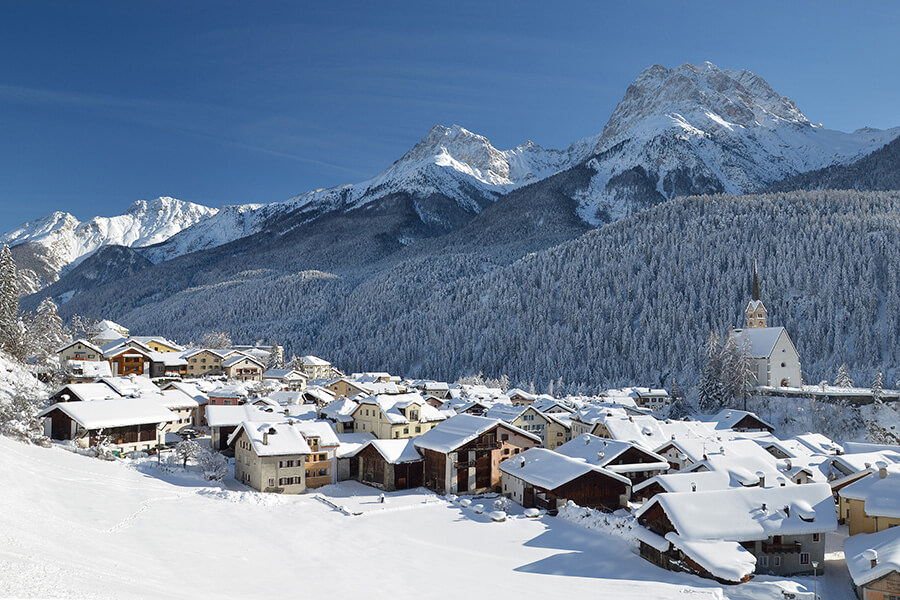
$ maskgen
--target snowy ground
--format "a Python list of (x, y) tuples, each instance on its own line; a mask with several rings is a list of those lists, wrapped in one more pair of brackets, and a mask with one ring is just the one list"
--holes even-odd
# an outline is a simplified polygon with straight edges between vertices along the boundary
[[(499, 523), (423, 490), (387, 494), (385, 503), (379, 501), (380, 492), (351, 482), (323, 488), (320, 493), (293, 497), (256, 494), (233, 480), (213, 487), (189, 472), (158, 473), (149, 460), (136, 467), (123, 462), (105, 462), (55, 448), (42, 449), (0, 437), (0, 597), (132, 598), (137, 597), (271, 597), (317, 595), (332, 598), (459, 598), (492, 596), (536, 598), (554, 594), (579, 597), (627, 599), (687, 598), (782, 599), (782, 589), (812, 592), (812, 580), (781, 581), (763, 577), (741, 586), (721, 587), (700, 578), (661, 570), (638, 558), (626, 542), (549, 516), (529, 520), (514, 508), (508, 521)], [(829, 565), (819, 581), (821, 598), (843, 600), (852, 596), (829, 593), (846, 585), (842, 563)]]

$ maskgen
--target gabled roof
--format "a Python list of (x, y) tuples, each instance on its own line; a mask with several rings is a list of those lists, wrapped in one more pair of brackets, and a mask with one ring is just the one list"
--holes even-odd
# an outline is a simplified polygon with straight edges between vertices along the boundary
[(330, 402), (321, 409), (321, 414), (333, 420), (345, 423), (353, 421), (352, 413), (359, 407), (358, 403), (350, 399), (342, 398)]
[(269, 369), (263, 373), (263, 378), (268, 379), (292, 379), (297, 380), (304, 379), (302, 380), (308, 379), (306, 375), (295, 369)]
[(241, 423), (228, 439), (228, 444), (232, 446), (244, 431), (256, 456), (284, 456), (313, 454), (306, 440), (299, 430), (290, 423), (280, 422), (275, 423), (269, 422), (245, 422)]
[(634, 486), (633, 491), (637, 493), (655, 483), (662, 487), (665, 492), (692, 492), (695, 487), (697, 491), (706, 491), (727, 489), (733, 487), (731, 475), (727, 472), (717, 471), (703, 471), (699, 472), (675, 472), (656, 475)]
[(740, 348), (745, 343), (751, 357), (756, 358), (766, 358), (770, 357), (778, 340), (782, 334), (788, 335), (784, 327), (767, 327), (764, 328), (734, 329), (735, 340)]
[(351, 457), (371, 440), (376, 439), (373, 433), (369, 432), (357, 432), (353, 433), (342, 433), (336, 434), (341, 444), (335, 452), (337, 459), (343, 459)]
[(733, 429), (739, 422), (748, 417), (752, 420), (757, 421), (771, 432), (776, 428), (762, 419), (752, 412), (734, 409), (724, 409), (711, 417), (710, 422), (714, 423), (717, 430), (722, 430)]
[(611, 465), (616, 459), (626, 452), (633, 449), (646, 456), (648, 461), (640, 464), (640, 470), (669, 469), (669, 464), (665, 458), (647, 449), (625, 441), (619, 441), (601, 438), (590, 434), (583, 434), (556, 448), (556, 452), (572, 458), (580, 459), (592, 465), (603, 467), (616, 472), (626, 472), (633, 469), (621, 468), (626, 465)]
[(199, 407), (199, 402), (189, 395), (178, 389), (174, 388), (160, 392), (149, 397), (152, 399), (159, 398), (159, 402), (168, 409), (184, 409), (188, 408), (193, 409)]
[(815, 452), (823, 454), (829, 454), (831, 455), (843, 453), (843, 448), (838, 444), (824, 435), (817, 433), (808, 433), (797, 435), (792, 438), (804, 445), (808, 447)]
[(414, 444), (414, 438), (408, 439), (374, 439), (359, 447), (351, 454), (344, 455), (347, 456), (353, 456), (357, 455), (367, 447), (373, 447), (389, 464), (397, 464), (415, 462), (423, 460), (423, 456), (418, 452)]
[(222, 363), (223, 368), (227, 368), (246, 360), (251, 362), (255, 364), (261, 368), (261, 369), (265, 369), (265, 364), (256, 358), (244, 354), (240, 354), (227, 359)]
[(773, 535), (791, 536), (836, 531), (837, 521), (830, 485), (823, 483), (764, 488), (756, 487), (722, 490), (657, 494), (636, 512), (635, 516), (639, 519), (654, 506), (660, 506), (680, 536), (685, 539), (696, 540), (752, 541), (764, 540)]
[(877, 517), (900, 518), (900, 472), (895, 470), (886, 472), (886, 477), (882, 478), (878, 471), (844, 487), (839, 491), (839, 495), (843, 498), (863, 501), (865, 514), (871, 517)]
[(177, 352), (184, 351), (185, 348), (172, 341), (160, 336), (130, 336), (129, 340), (132, 340), (146, 345), (153, 342), (172, 348)]
[(431, 450), (443, 453), (448, 453), (474, 440), (483, 434), (498, 427), (502, 427), (537, 443), (541, 443), (541, 438), (511, 425), (500, 420), (465, 414), (461, 414), (449, 418), (422, 435), (413, 439), (417, 448)]
[[(846, 539), (844, 543), (844, 553), (848, 569), (855, 585), (862, 586), (882, 578), (894, 572), (900, 572), (900, 527), (892, 527), (873, 534), (857, 534)], [(874, 559), (875, 565), (871, 565)]]
[[(68, 384), (52, 395), (57, 396), (62, 392), (66, 395), (70, 396), (67, 400), (93, 401), (123, 397), (115, 388), (102, 382)], [(65, 397), (61, 398), (66, 401)]]
[(224, 358), (231, 351), (227, 350), (215, 349), (202, 348), (194, 349), (188, 350), (182, 353), (182, 357), (186, 359), (204, 352), (212, 354), (217, 356), (220, 358)]
[(303, 434), (305, 438), (318, 437), (320, 442), (320, 446), (327, 447), (337, 447), (340, 443), (336, 433), (332, 426), (328, 421), (320, 420), (295, 420), (292, 423), (295, 428)]
[(501, 462), (499, 466), (501, 471), (535, 486), (550, 490), (555, 489), (590, 472), (596, 472), (626, 485), (630, 485), (630, 480), (621, 475), (578, 459), (569, 457), (544, 448), (531, 448), (522, 453)]
[(60, 353), (69, 348), (77, 344), (81, 344), (87, 348), (99, 354), (102, 354), (102, 350), (97, 346), (83, 338), (79, 338), (57, 349), (55, 353)]
[(303, 365), (308, 366), (329, 366), (332, 364), (325, 360), (312, 355), (306, 355), (300, 359)]
[(51, 405), (40, 412), (38, 416), (45, 416), (55, 410), (60, 410), (84, 428), (90, 430), (146, 424), (158, 424), (176, 419), (176, 415), (156, 401), (144, 398), (120, 398), (108, 400), (96, 400), (85, 402), (64, 402)]
[(209, 405), (206, 409), (206, 418), (207, 424), (211, 427), (227, 427), (236, 426), (243, 422), (269, 422), (275, 420), (282, 413), (274, 410), (270, 412), (263, 408), (249, 404), (232, 406)]
[(149, 378), (139, 376), (120, 376), (116, 377), (105, 377), (99, 380), (123, 396), (127, 396), (144, 393), (157, 393), (161, 390)]
[(419, 422), (431, 422), (442, 421), (446, 418), (441, 412), (426, 402), (419, 392), (410, 392), (403, 394), (381, 394), (360, 398), (358, 410), (364, 406), (378, 406), (391, 424), (402, 424), (410, 422), (404, 411), (414, 404), (419, 406)]

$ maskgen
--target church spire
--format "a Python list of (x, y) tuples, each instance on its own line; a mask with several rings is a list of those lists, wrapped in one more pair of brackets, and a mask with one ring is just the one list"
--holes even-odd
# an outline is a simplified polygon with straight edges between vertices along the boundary
[(760, 291), (756, 257), (754, 257), (753, 274), (753, 281), (752, 298), (755, 302), (760, 300)]
[(757, 264), (757, 260), (754, 256), (753, 273), (753, 280), (752, 299), (747, 306), (746, 315), (746, 324), (747, 328), (763, 328), (767, 327), (767, 312), (760, 298), (760, 289)]

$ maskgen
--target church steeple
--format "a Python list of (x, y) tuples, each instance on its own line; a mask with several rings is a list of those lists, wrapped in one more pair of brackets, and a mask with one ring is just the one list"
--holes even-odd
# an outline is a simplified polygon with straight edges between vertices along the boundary
[(746, 312), (746, 328), (767, 328), (767, 311), (760, 298), (760, 289), (756, 256), (754, 257), (752, 298), (747, 307)]

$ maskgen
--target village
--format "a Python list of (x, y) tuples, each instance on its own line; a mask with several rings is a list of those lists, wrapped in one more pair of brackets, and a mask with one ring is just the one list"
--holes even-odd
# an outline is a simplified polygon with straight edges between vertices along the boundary
[[(842, 540), (848, 578), (860, 600), (895, 600), (900, 594), (900, 453), (898, 446), (834, 440), (815, 432), (781, 438), (773, 425), (748, 410), (725, 407), (713, 414), (667, 417), (678, 397), (666, 390), (643, 387), (614, 388), (592, 397), (555, 397), (482, 381), (454, 383), (409, 379), (383, 372), (344, 373), (322, 357), (302, 356), (286, 364), (278, 344), (187, 349), (163, 337), (135, 336), (116, 322), (101, 321), (85, 336), (59, 347), (56, 356), (67, 377), (40, 412), (44, 434), (60, 446), (112, 460), (155, 460), (169, 469), (194, 465), (208, 478), (265, 495), (313, 493), (349, 482), (372, 489), (381, 503), (392, 503), (394, 494), (423, 488), (466, 510), (503, 522), (515, 510), (527, 518), (600, 514), (629, 528), (649, 568), (686, 572), (725, 585), (744, 584), (756, 576), (821, 577), (834, 536)], [(769, 396), (852, 395), (860, 402), (894, 402), (895, 392), (803, 386), (799, 355), (784, 327), (770, 327), (757, 285), (746, 310), (746, 327), (730, 332), (747, 349), (755, 393)]]

